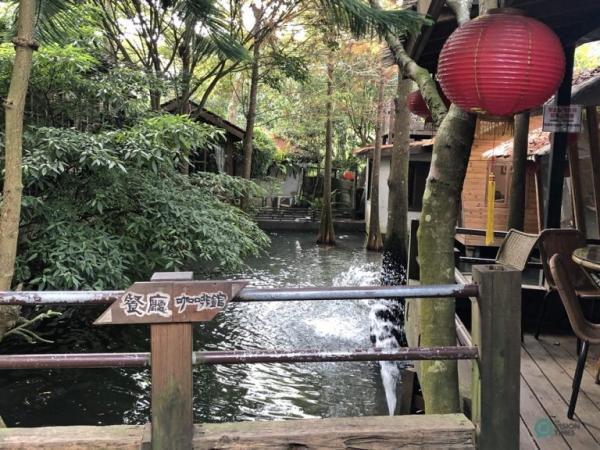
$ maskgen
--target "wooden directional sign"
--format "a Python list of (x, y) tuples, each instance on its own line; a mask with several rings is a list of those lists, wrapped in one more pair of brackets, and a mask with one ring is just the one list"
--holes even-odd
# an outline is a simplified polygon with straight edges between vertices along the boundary
[(189, 322), (204, 322), (212, 320), (247, 283), (243, 281), (151, 281), (135, 283), (127, 289), (120, 299), (114, 302), (93, 324), (97, 325), (118, 324), (184, 323)]

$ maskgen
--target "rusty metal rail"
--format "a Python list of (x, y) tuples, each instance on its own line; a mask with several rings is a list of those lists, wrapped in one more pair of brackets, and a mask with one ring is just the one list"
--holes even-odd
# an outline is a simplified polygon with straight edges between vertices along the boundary
[[(352, 362), (378, 361), (437, 360), (460, 359), (475, 359), (479, 356), (477, 347), (433, 347), (431, 348), (400, 348), (395, 350), (377, 349), (359, 349), (352, 351), (330, 351), (308, 350), (291, 351), (285, 350), (255, 351), (201, 351), (193, 352), (192, 359), (194, 365), (218, 365), (241, 364), (276, 363)], [(142, 352), (138, 353), (101, 353), (55, 354), (0, 355), (0, 370), (23, 369), (55, 369), (120, 368), (132, 368), (149, 367), (151, 363), (150, 353)]]
[[(389, 298), (425, 298), (458, 297), (463, 298), (477, 296), (478, 292), (477, 284), (449, 284), (430, 286), (366, 286), (362, 287), (310, 288), (267, 289), (245, 288), (231, 301), (236, 302), (294, 301), (382, 299)], [(121, 297), (125, 291), (0, 291), (0, 305), (104, 305), (113, 303)]]

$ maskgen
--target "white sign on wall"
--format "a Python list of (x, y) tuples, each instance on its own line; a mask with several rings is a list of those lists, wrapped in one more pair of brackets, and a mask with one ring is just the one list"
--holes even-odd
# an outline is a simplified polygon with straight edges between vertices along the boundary
[(582, 114), (582, 109), (581, 105), (558, 106), (554, 105), (545, 105), (543, 109), (543, 125), (542, 130), (548, 132), (580, 133), (582, 126), (581, 122)]

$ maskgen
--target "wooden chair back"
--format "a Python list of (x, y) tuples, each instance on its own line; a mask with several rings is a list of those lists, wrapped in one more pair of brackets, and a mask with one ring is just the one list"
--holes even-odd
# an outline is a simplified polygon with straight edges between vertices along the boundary
[(563, 265), (573, 285), (575, 290), (584, 291), (594, 290), (595, 288), (589, 279), (580, 267), (572, 260), (571, 256), (574, 250), (586, 246), (586, 239), (580, 231), (575, 229), (545, 229), (540, 233), (538, 243), (543, 269), (545, 279), (550, 289), (556, 289), (556, 285), (553, 278), (549, 265), (550, 258), (555, 254), (560, 254), (563, 258)]
[(551, 273), (562, 302), (566, 311), (571, 325), (576, 336), (583, 341), (587, 341), (593, 344), (600, 344), (600, 324), (595, 324), (587, 320), (584, 316), (579, 299), (576, 293), (575, 288), (571, 282), (565, 261), (568, 258), (559, 254), (555, 254), (550, 258), (549, 265)]
[(505, 265), (516, 269), (520, 271), (524, 270), (530, 254), (538, 240), (538, 235), (525, 233), (511, 228), (499, 248), (496, 258), (496, 263)]

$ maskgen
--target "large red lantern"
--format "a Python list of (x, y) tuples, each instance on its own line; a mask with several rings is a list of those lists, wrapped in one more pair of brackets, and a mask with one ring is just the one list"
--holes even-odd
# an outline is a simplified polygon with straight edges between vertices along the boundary
[(507, 116), (536, 107), (544, 103), (558, 88), (564, 75), (565, 65), (565, 56), (559, 39), (550, 28), (538, 21), (508, 10), (496, 10), (466, 23), (453, 32), (444, 45), (439, 57), (438, 72), (438, 80), (445, 94), (454, 104), (467, 111), (482, 113), (493, 116)]

